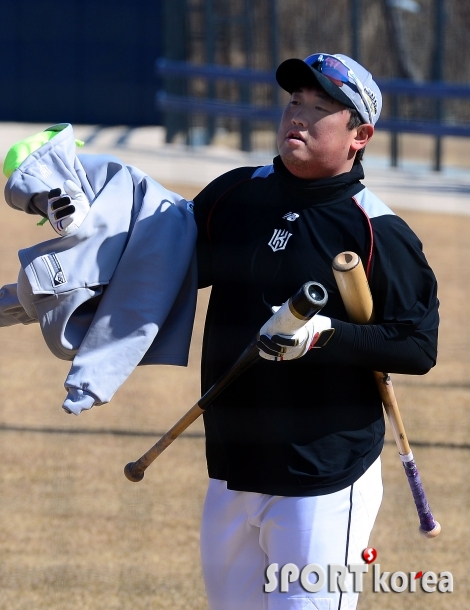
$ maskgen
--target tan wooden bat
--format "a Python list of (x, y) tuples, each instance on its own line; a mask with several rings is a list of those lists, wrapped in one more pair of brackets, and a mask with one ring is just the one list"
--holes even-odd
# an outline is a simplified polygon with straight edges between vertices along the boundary
[[(143, 455), (137, 461), (128, 463), (123, 470), (127, 479), (132, 482), (137, 482), (141, 481), (147, 468), (176, 438), (203, 413), (220, 393), (259, 358), (259, 350), (256, 344), (259, 337), (256, 336), (233, 365), (191, 408), (186, 414)], [(275, 312), (269, 320), (267, 330), (268, 334), (292, 334), (300, 328), (326, 305), (328, 298), (327, 290), (319, 283), (311, 281), (306, 283)]]
[[(413, 496), (420, 521), (420, 532), (428, 538), (433, 538), (441, 532), (441, 525), (434, 519), (429, 506), (410, 447), (400, 413), (390, 377), (388, 373), (375, 371), (373, 373), (388, 420), (390, 424)], [(352, 322), (360, 324), (373, 323), (374, 319), (373, 301), (369, 286), (360, 257), (356, 253), (347, 251), (336, 256), (332, 264), (333, 272), (344, 304), (349, 317)]]

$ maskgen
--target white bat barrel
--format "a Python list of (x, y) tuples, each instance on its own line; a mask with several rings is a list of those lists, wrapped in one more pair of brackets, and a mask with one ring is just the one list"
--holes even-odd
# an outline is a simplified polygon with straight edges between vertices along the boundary
[(291, 296), (270, 319), (263, 328), (263, 332), (271, 336), (279, 334), (291, 335), (301, 328), (309, 320), (325, 306), (328, 300), (328, 295), (326, 289), (320, 284), (314, 281), (305, 283), (292, 297)]

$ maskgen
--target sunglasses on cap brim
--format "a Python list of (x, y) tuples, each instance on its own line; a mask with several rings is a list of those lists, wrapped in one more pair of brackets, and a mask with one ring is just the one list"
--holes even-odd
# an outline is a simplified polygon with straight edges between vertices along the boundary
[(369, 98), (366, 93), (362, 84), (352, 70), (340, 59), (331, 55), (319, 54), (314, 54), (304, 60), (307, 64), (325, 76), (336, 85), (340, 87), (340, 83), (354, 84), (364, 104), (371, 123), (373, 123), (373, 118), (375, 111)]

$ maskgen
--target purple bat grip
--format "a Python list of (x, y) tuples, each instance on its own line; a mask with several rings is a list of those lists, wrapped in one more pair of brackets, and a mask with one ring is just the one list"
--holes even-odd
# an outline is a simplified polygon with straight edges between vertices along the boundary
[(413, 459), (403, 463), (404, 468), (410, 487), (417, 510), (420, 522), (420, 527), (423, 532), (429, 532), (435, 529), (437, 524), (434, 519), (421, 482), (417, 467)]

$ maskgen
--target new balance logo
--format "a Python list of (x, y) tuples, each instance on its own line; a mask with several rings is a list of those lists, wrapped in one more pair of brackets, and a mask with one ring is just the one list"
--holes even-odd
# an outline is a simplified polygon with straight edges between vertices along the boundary
[(295, 221), (298, 217), (299, 219), (299, 214), (291, 212), (286, 213), (282, 218), (287, 220), (290, 221)]
[(271, 239), (268, 244), (274, 252), (285, 249), (288, 241), (292, 234), (286, 230), (278, 229), (275, 230)]
[(48, 178), (52, 173), (47, 167), (47, 166), (43, 164), (39, 164), (39, 169), (41, 174), (44, 178)]

